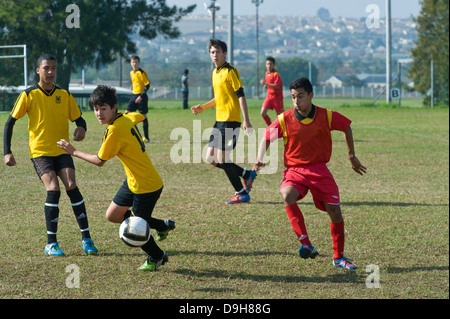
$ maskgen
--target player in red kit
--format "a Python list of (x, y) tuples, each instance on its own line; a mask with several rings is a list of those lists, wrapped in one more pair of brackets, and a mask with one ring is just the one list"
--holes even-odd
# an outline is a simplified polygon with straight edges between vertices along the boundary
[(294, 107), (278, 116), (276, 120), (265, 130), (265, 136), (260, 145), (257, 160), (253, 167), (254, 172), (264, 167), (263, 158), (271, 142), (279, 138), (283, 138), (285, 147), (284, 154), (284, 163), (286, 168), (280, 189), (288, 217), (297, 236), (302, 245), (298, 254), (304, 259), (317, 257), (318, 252), (312, 245), (305, 226), (303, 215), (296, 202), (304, 197), (310, 189), (316, 207), (328, 213), (331, 219), (330, 228), (332, 238), (334, 254), (333, 264), (337, 267), (353, 270), (357, 267), (344, 256), (344, 222), (340, 206), (339, 188), (327, 166), (332, 154), (332, 142), (331, 131), (336, 130), (343, 132), (348, 150), (349, 159), (354, 171), (361, 175), (366, 174), (366, 169), (355, 155), (354, 144), (350, 120), (336, 111), (332, 111), (312, 104), (312, 99), (314, 95), (311, 83), (306, 77), (291, 82), (290, 90)]
[(272, 57), (267, 57), (266, 62), (266, 69), (265, 78), (261, 80), (261, 84), (267, 88), (267, 94), (266, 98), (263, 103), (261, 110), (261, 115), (268, 126), (271, 124), (271, 119), (267, 114), (269, 110), (276, 110), (277, 115), (284, 112), (283, 97), (283, 86), (281, 77), (279, 73), (275, 68), (275, 59)]

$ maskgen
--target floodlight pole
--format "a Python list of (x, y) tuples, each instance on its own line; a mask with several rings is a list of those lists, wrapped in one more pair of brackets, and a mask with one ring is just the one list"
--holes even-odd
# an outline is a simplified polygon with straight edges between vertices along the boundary
[(391, 72), (392, 74), (391, 67), (391, 60), (392, 54), (391, 50), (392, 50), (391, 46), (392, 42), (391, 37), (391, 2), (390, 0), (386, 0), (386, 102), (388, 105), (391, 101), (391, 89), (392, 81)]
[(260, 95), (260, 91), (259, 80), (260, 82), (259, 75), (259, 15), (258, 11), (259, 5), (263, 3), (263, 0), (252, 0), (252, 3), (254, 3), (256, 7), (256, 92), (257, 98), (258, 100)]
[(233, 31), (234, 25), (234, 0), (230, 0), (229, 3), (230, 8), (229, 17), (229, 24), (228, 43), (228, 51), (229, 63), (233, 65), (234, 63), (234, 35)]

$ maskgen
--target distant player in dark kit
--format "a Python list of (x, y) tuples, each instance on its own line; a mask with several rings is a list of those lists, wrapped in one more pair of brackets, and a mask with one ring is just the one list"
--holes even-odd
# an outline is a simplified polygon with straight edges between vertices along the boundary
[(333, 263), (336, 267), (352, 270), (357, 267), (344, 256), (344, 221), (341, 212), (339, 190), (333, 177), (326, 164), (330, 161), (332, 150), (332, 142), (331, 131), (336, 130), (343, 132), (348, 151), (349, 159), (353, 170), (360, 175), (366, 174), (366, 169), (355, 155), (354, 143), (350, 120), (336, 111), (332, 111), (312, 104), (312, 100), (314, 95), (311, 83), (306, 77), (291, 82), (290, 90), (294, 107), (278, 116), (276, 120), (265, 130), (265, 137), (260, 144), (257, 161), (252, 168), (257, 171), (264, 166), (263, 158), (271, 142), (279, 138), (283, 138), (285, 147), (284, 152), (284, 162), (286, 169), (283, 174), (284, 177), (280, 189), (288, 217), (300, 243), (299, 256), (305, 259), (314, 258), (319, 254), (312, 245), (306, 229), (303, 215), (296, 202), (305, 197), (308, 191), (311, 191), (315, 205), (319, 209), (327, 212), (331, 220), (330, 225), (334, 254)]
[(143, 123), (143, 128), (144, 134), (143, 141), (146, 143), (150, 141), (148, 130), (149, 125), (148, 124), (147, 116), (148, 110), (148, 97), (147, 92), (150, 87), (150, 82), (147, 74), (140, 66), (140, 60), (139, 56), (133, 55), (131, 58), (130, 63), (133, 69), (130, 71), (130, 75), (132, 83), (132, 96), (128, 104), (125, 114), (129, 112), (134, 112), (138, 110), (146, 118), (142, 121)]
[(183, 99), (183, 109), (188, 109), (189, 88), (188, 81), (189, 69), (185, 69), (183, 74), (181, 78), (181, 82), (182, 90), (181, 88)]
[[(96, 155), (85, 153), (76, 149), (67, 141), (62, 139), (58, 142), (58, 146), (73, 156), (80, 158), (88, 162), (101, 167), (109, 160), (117, 156), (123, 164), (127, 178), (117, 192), (106, 212), (106, 218), (113, 223), (120, 223), (132, 215), (145, 219), (151, 227), (157, 230), (157, 241), (165, 240), (169, 232), (175, 228), (175, 222), (171, 220), (161, 220), (152, 217), (152, 213), (163, 189), (163, 181), (151, 161), (145, 149), (145, 145), (137, 128), (136, 124), (144, 119), (144, 115), (134, 112), (123, 114), (117, 112), (117, 99), (115, 89), (100, 84), (91, 95), (90, 101), (94, 108), (95, 115), (100, 123), (107, 125), (101, 147)], [(154, 271), (169, 260), (167, 254), (159, 248), (152, 236), (149, 241), (140, 248), (147, 254), (147, 258), (139, 270)]]
[(279, 73), (275, 68), (275, 59), (272, 57), (266, 57), (266, 69), (265, 78), (261, 80), (261, 84), (267, 88), (267, 95), (262, 105), (261, 111), (261, 115), (268, 127), (272, 122), (270, 118), (267, 114), (269, 110), (274, 110), (278, 115), (284, 112), (283, 91), (283, 83), (281, 77)]
[(87, 127), (80, 110), (73, 97), (69, 92), (60, 88), (53, 83), (57, 74), (57, 62), (53, 56), (46, 54), (38, 58), (36, 71), (39, 75), (39, 83), (23, 91), (18, 98), (5, 125), (4, 136), (4, 156), (5, 164), (9, 166), (15, 166), (16, 162), (11, 149), (11, 141), (14, 125), (17, 120), (28, 114), (29, 150), (30, 156), (36, 172), (47, 191), (47, 196), (44, 208), (47, 232), (47, 244), (43, 252), (51, 256), (63, 256), (64, 254), (57, 241), (57, 233), (59, 217), (59, 202), (61, 193), (58, 177), (62, 182), (70, 199), (75, 216), (81, 231), (82, 239), (82, 247), (86, 254), (97, 254), (98, 250), (94, 245), (90, 235), (87, 215), (84, 200), (77, 186), (75, 176), (75, 168), (72, 157), (57, 147), (56, 142), (61, 139), (69, 140), (69, 126), (68, 121), (75, 122), (77, 126), (73, 138), (76, 142), (84, 139)]

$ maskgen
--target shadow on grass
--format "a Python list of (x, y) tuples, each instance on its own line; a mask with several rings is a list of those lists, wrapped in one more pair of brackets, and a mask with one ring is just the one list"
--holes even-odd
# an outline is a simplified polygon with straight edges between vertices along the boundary
[(297, 275), (299, 276), (287, 275), (270, 275), (254, 274), (236, 271), (218, 270), (216, 269), (210, 270), (197, 271), (185, 268), (176, 270), (173, 272), (182, 275), (203, 278), (207, 278), (224, 279), (228, 280), (232, 279), (241, 280), (251, 280), (257, 282), (273, 282), (277, 283), (296, 282), (323, 283), (349, 283), (360, 284), (365, 282), (364, 278), (356, 273), (341, 272), (326, 276), (305, 276)]
[[(362, 201), (364, 202), (341, 202), (341, 206), (386, 206), (409, 207), (419, 206), (428, 207), (448, 207), (450, 204), (436, 204), (418, 203), (410, 202), (412, 203), (404, 202), (372, 202), (366, 201), (368, 202)], [(252, 204), (273, 205), (279, 205), (284, 207), (284, 203), (280, 201), (281, 202), (267, 201), (258, 201), (254, 200), (256, 201), (252, 201)], [(297, 203), (300, 205), (310, 206), (314, 206), (314, 202), (306, 202), (298, 201)]]

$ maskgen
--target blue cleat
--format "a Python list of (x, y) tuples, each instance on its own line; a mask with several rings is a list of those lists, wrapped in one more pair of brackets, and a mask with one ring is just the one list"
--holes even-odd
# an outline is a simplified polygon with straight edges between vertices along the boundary
[(255, 171), (251, 170), (250, 171), (250, 176), (246, 179), (244, 179), (244, 184), (245, 190), (249, 193), (251, 191), (252, 187), (254, 181), (257, 176), (257, 173)]
[(55, 243), (47, 244), (44, 251), (47, 255), (52, 256), (64, 256), (64, 255), (63, 251), (59, 248), (58, 242), (53, 242)]
[(298, 254), (301, 258), (306, 259), (310, 258), (313, 259), (318, 255), (318, 251), (310, 244), (303, 244), (300, 249), (299, 248)]
[(250, 200), (250, 196), (247, 192), (247, 194), (236, 193), (231, 199), (225, 202), (225, 204), (236, 204), (240, 203), (249, 202)]
[(98, 251), (93, 242), (92, 239), (88, 238), (85, 238), (82, 242), (82, 246), (84, 250), (87, 255), (95, 255), (99, 252)]
[(337, 267), (342, 268), (346, 270), (355, 270), (357, 267), (351, 262), (353, 261), (345, 257), (340, 257), (342, 258), (334, 259), (333, 260), (333, 265)]

